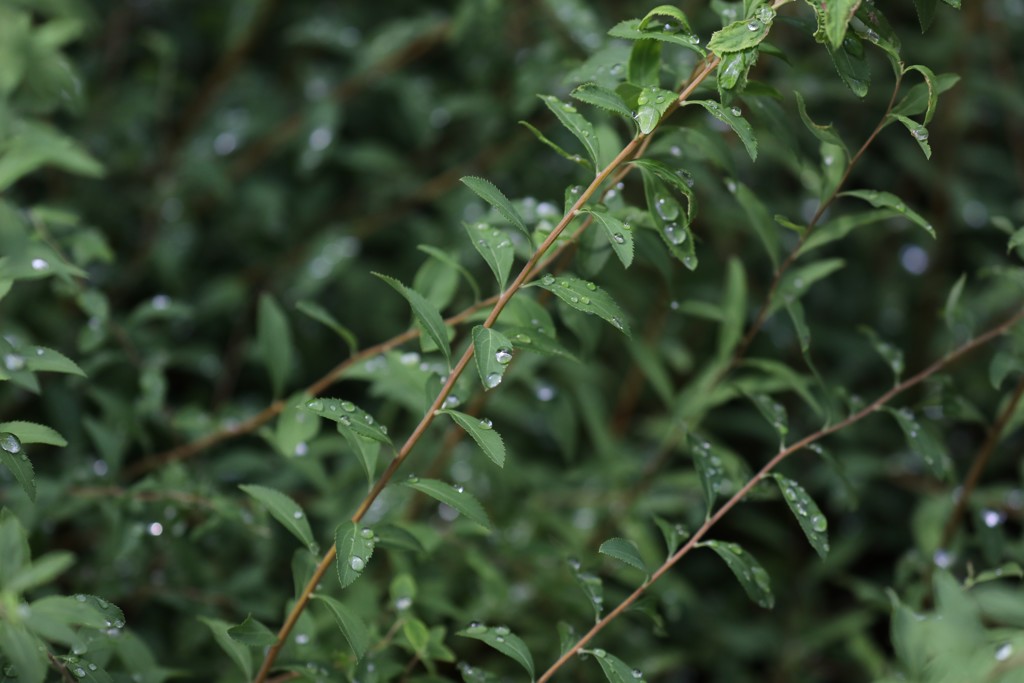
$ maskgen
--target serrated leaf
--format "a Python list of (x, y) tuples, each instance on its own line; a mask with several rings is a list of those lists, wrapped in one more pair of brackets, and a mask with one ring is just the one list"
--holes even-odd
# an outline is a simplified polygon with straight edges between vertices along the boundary
[(931, 158), (931, 148), (928, 141), (929, 135), (927, 128), (906, 116), (898, 114), (890, 114), (889, 117), (898, 121), (904, 126), (921, 149), (927, 159)]
[(296, 309), (312, 319), (324, 325), (336, 333), (345, 343), (348, 346), (350, 354), (355, 355), (358, 351), (358, 340), (354, 333), (342, 325), (325, 309), (316, 303), (309, 301), (300, 301), (296, 303)]
[(728, 265), (726, 282), (722, 299), (722, 323), (719, 329), (718, 342), (715, 355), (720, 359), (726, 359), (731, 356), (742, 335), (746, 318), (747, 298), (747, 288), (746, 275), (741, 261), (736, 258), (731, 258)]
[(778, 485), (784, 499), (789, 507), (814, 550), (824, 559), (830, 550), (827, 531), (828, 525), (827, 520), (809, 494), (798, 483), (779, 474), (773, 473), (773, 477)]
[(771, 609), (774, 605), (774, 597), (771, 589), (769, 575), (755, 558), (736, 543), (729, 543), (711, 540), (698, 545), (710, 548), (721, 557), (736, 577), (749, 597), (762, 608)]
[(362, 618), (339, 601), (332, 597), (318, 593), (313, 593), (312, 598), (321, 602), (326, 605), (333, 615), (344, 637), (358, 660), (362, 659), (369, 648), (370, 642), (370, 632)]
[(339, 431), (346, 430), (359, 436), (386, 444), (391, 444), (386, 428), (377, 422), (370, 414), (349, 401), (333, 398), (314, 398), (305, 403), (305, 408), (318, 415), (338, 423)]
[(594, 83), (582, 83), (569, 94), (580, 101), (619, 115), (634, 124), (633, 113), (624, 100), (614, 91)]
[(722, 55), (716, 74), (716, 80), (722, 102), (728, 102), (736, 93), (741, 92), (746, 88), (750, 69), (755, 65), (761, 51), (756, 47)]
[(526, 128), (542, 143), (554, 151), (560, 156), (570, 161), (581, 165), (589, 169), (593, 169), (593, 164), (578, 154), (573, 154), (569, 152), (543, 134), (541, 131), (529, 122), (521, 119), (518, 123)]
[(605, 211), (586, 209), (580, 212), (592, 215), (601, 227), (607, 236), (612, 249), (625, 268), (631, 266), (634, 256), (634, 243), (632, 226), (627, 224)]
[(603, 583), (600, 577), (590, 572), (583, 571), (581, 564), (576, 558), (570, 558), (568, 561), (569, 566), (575, 580), (587, 598), (590, 605), (594, 612), (595, 622), (600, 621), (603, 611), (604, 598), (603, 593)]
[(511, 267), (514, 261), (514, 246), (508, 236), (504, 232), (482, 222), (471, 225), (463, 224), (474, 247), (494, 274), (499, 289), (504, 290), (506, 286)]
[(798, 254), (802, 256), (811, 251), (834, 241), (841, 239), (857, 228), (869, 225), (897, 216), (898, 212), (888, 209), (879, 209), (853, 214), (847, 214), (833, 219), (814, 228), (800, 247)]
[(678, 523), (673, 523), (659, 516), (655, 515), (653, 519), (661, 532), (667, 548), (667, 557), (674, 555), (684, 541), (689, 538), (691, 534), (687, 531), (683, 525)]
[(904, 201), (892, 193), (873, 190), (852, 190), (841, 193), (840, 196), (848, 196), (862, 199), (876, 208), (888, 208), (896, 211), (921, 227), (934, 239), (936, 234), (932, 225), (918, 213), (906, 206)]
[(275, 397), (281, 395), (286, 380), (291, 370), (293, 344), (286, 316), (272, 296), (264, 292), (259, 299), (257, 326), (257, 342), (263, 362), (270, 377)]
[(227, 631), (228, 635), (236, 641), (245, 645), (252, 647), (266, 647), (274, 645), (277, 640), (276, 634), (263, 624), (254, 618), (250, 612), (241, 624), (230, 627)]
[(677, 97), (675, 92), (662, 89), (655, 86), (646, 86), (637, 94), (637, 106), (636, 121), (641, 131), (644, 135), (651, 133), (671, 106), (675, 103)]
[(603, 542), (599, 548), (599, 553), (606, 555), (637, 569), (649, 576), (650, 571), (642, 557), (635, 543), (626, 539), (618, 537), (614, 537)]
[(13, 475), (30, 499), (35, 501), (36, 489), (34, 477), (34, 469), (21, 442), (12, 432), (0, 432), (0, 461)]
[(709, 442), (691, 435), (689, 442), (689, 448), (700, 480), (706, 503), (706, 510), (705, 519), (710, 518), (713, 511), (713, 506), (719, 492), (729, 486), (729, 479), (721, 458), (713, 452), (712, 446)]
[(497, 387), (501, 382), (506, 369), (513, 357), (513, 343), (503, 334), (493, 329), (478, 325), (472, 329), (472, 336), (474, 348), (474, 357), (481, 383), (486, 391)]
[(799, 301), (810, 289), (814, 283), (827, 277), (845, 266), (845, 260), (838, 258), (833, 258), (814, 262), (798, 268), (791, 268), (783, 276), (769, 306), (769, 313), (773, 313), (783, 306)]
[(749, 358), (741, 361), (741, 366), (756, 368), (784, 385), (799, 395), (816, 413), (821, 414), (822, 408), (819, 402), (808, 389), (809, 380), (788, 365), (774, 359), (754, 358)]
[(920, 423), (911, 409), (907, 408), (895, 409), (887, 406), (882, 408), (895, 418), (904, 434), (909, 449), (920, 457), (937, 478), (944, 480), (948, 478), (952, 469), (948, 451), (945, 444), (932, 426)]
[(532, 680), (535, 676), (533, 659), (529, 650), (521, 639), (504, 626), (489, 627), (481, 624), (474, 623), (465, 629), (458, 631), (456, 635), (475, 639), (483, 642), (499, 652), (509, 657), (521, 665), (527, 672)]
[(694, 52), (703, 57), (706, 53), (699, 45), (699, 37), (694, 34), (675, 31), (653, 30), (641, 30), (639, 27), (642, 20), (638, 19), (632, 19), (621, 22), (608, 31), (609, 36), (637, 41), (642, 40), (650, 40), (678, 45)]
[(780, 442), (784, 442), (789, 430), (788, 425), (788, 415), (784, 406), (769, 396), (764, 394), (754, 394), (749, 397), (759, 412), (778, 434), (780, 438)]
[(71, 374), (86, 377), (86, 373), (71, 359), (57, 351), (46, 347), (34, 346), (26, 349), (24, 354), (25, 366), (28, 370), (36, 372), (53, 372)]
[(611, 683), (643, 683), (642, 673), (626, 664), (623, 660), (600, 648), (589, 651), (600, 666), (607, 680)]
[(593, 283), (568, 274), (564, 274), (557, 277), (547, 274), (533, 284), (541, 287), (551, 292), (575, 309), (588, 314), (596, 314), (628, 336), (632, 333), (622, 311), (612, 298), (602, 289)]
[(825, 33), (831, 46), (836, 49), (841, 47), (850, 21), (860, 4), (860, 0), (830, 0), (823, 3), (823, 20)]
[(465, 431), (471, 436), (487, 457), (500, 467), (503, 467), (506, 455), (505, 448), (502, 438), (493, 428), (491, 421), (486, 418), (477, 418), (470, 415), (452, 410), (443, 410), (442, 412), (448, 415)]
[(457, 511), (463, 516), (490, 531), (491, 526), (490, 521), (483, 507), (477, 499), (463, 489), (438, 480), (415, 477), (411, 477), (402, 484), (425, 494)]
[(690, 226), (692, 218), (693, 202), (689, 203), (685, 210), (670, 192), (658, 173), (642, 164), (636, 163), (640, 168), (650, 216), (660, 237), (672, 255), (691, 271), (697, 269), (698, 261), (695, 251), (695, 243)]
[(575, 106), (561, 101), (557, 97), (549, 95), (540, 95), (541, 100), (556, 117), (582, 144), (596, 167), (600, 164), (600, 148), (599, 141), (593, 126), (583, 115), (579, 114)]
[(914, 0), (914, 3), (922, 30), (922, 33), (926, 31), (932, 23), (938, 2), (938, 0)]
[(50, 583), (72, 566), (76, 560), (73, 553), (65, 551), (52, 551), (40, 557), (36, 558), (29, 564), (21, 567), (5, 583), (3, 589), (13, 594), (19, 594), (45, 584)]
[(371, 440), (359, 435), (339, 422), (337, 426), (337, 430), (345, 440), (349, 447), (359, 460), (367, 479), (368, 485), (372, 486), (375, 477), (378, 459), (382, 445), (381, 441)]
[(286, 401), (287, 406), (278, 417), (273, 434), (273, 441), (278, 450), (287, 457), (303, 457), (308, 451), (309, 443), (319, 432), (321, 424), (320, 420), (305, 409), (302, 396), (293, 397)]
[(529, 239), (531, 237), (522, 217), (503, 193), (491, 182), (482, 178), (471, 176), (460, 178), (461, 182), (494, 208), (512, 225), (523, 233)]
[[(662, 44), (654, 40), (644, 39), (634, 42), (627, 65), (627, 81), (629, 85), (641, 88), (648, 86), (656, 86), (659, 82), (659, 76), (661, 65), (661, 56)], [(620, 87), (620, 91), (625, 94), (628, 90)]]
[(223, 620), (201, 616), (196, 617), (209, 628), (216, 642), (228, 655), (231, 660), (238, 666), (246, 680), (251, 680), (253, 676), (252, 667), (252, 654), (248, 646), (234, 640), (228, 632), (232, 625)]
[(357, 523), (350, 521), (340, 523), (335, 535), (336, 565), (342, 589), (346, 588), (361, 576), (369, 562), (375, 548), (376, 538), (373, 530), (369, 528), (360, 528)]
[(318, 546), (315, 541), (306, 515), (302, 508), (297, 503), (284, 493), (268, 487), (252, 484), (241, 484), (239, 488), (264, 506), (277, 521), (309, 548), (310, 552), (315, 554), (319, 552)]
[(652, 9), (642, 18), (638, 26), (639, 30), (667, 32), (693, 34), (692, 29), (684, 12), (673, 5), (662, 4)]
[(715, 118), (728, 125), (739, 138), (752, 161), (756, 161), (758, 150), (758, 144), (752, 128), (737, 107), (726, 107), (712, 100), (687, 100), (682, 103), (682, 106), (697, 105), (702, 107)]
[(870, 68), (866, 59), (861, 39), (854, 34), (849, 34), (838, 48), (826, 43), (826, 48), (839, 75), (848, 88), (858, 97), (863, 98), (867, 95), (870, 84)]
[(450, 367), (451, 364), (451, 353), (446, 325), (438, 309), (417, 291), (407, 287), (398, 280), (389, 276), (374, 272), (373, 274), (388, 284), (406, 299), (410, 306), (416, 319), (422, 330), (437, 347), (445, 358)]
[(905, 363), (903, 351), (886, 341), (880, 338), (874, 330), (866, 326), (861, 326), (860, 331), (868, 337), (876, 351), (890, 367), (894, 374), (894, 384), (898, 384), (905, 367)]
[(720, 56), (730, 53), (755, 47), (766, 38), (771, 28), (776, 12), (768, 5), (762, 5), (751, 18), (732, 22), (713, 34), (708, 44), (708, 49)]

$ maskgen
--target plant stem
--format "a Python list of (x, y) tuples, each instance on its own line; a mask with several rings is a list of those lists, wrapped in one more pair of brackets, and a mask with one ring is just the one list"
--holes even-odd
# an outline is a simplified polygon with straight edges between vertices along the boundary
[(646, 592), (649, 587), (698, 545), (699, 541), (764, 478), (789, 456), (817, 441), (865, 418), (878, 410), (898, 395), (919, 384), (965, 355), (1004, 334), (1016, 324), (1024, 319), (1024, 307), (1006, 320), (956, 349), (910, 378), (898, 384), (865, 407), (842, 420), (804, 437), (792, 445), (781, 450), (707, 520), (679, 550), (671, 556), (639, 587), (599, 621), (564, 654), (538, 679), (536, 683), (545, 683), (582, 648), (608, 625)]

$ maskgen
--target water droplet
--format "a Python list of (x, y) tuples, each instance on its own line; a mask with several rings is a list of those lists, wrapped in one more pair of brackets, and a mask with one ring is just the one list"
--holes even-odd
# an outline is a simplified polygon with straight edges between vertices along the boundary
[(655, 199), (655, 209), (658, 214), (663, 220), (670, 221), (675, 220), (679, 215), (679, 205), (670, 197), (661, 196)]
[(741, 109), (738, 107), (733, 107), (729, 110), (733, 116), (740, 116), (742, 113)]
[(760, 22), (767, 23), (773, 20), (775, 12), (770, 6), (762, 5), (756, 12), (755, 16)]
[(998, 661), (1004, 661), (1008, 659), (1012, 655), (1013, 649), (1012, 644), (1008, 643), (1004, 643), (997, 648), (995, 655), (995, 659)]
[(461, 399), (457, 395), (453, 394), (449, 394), (444, 400), (443, 405), (444, 408), (451, 409), (457, 407), (461, 404)]
[(505, 348), (503, 348), (496, 351), (495, 356), (495, 360), (499, 363), (503, 365), (508, 364), (512, 359), (512, 354), (510, 350)]
[(541, 280), (542, 284), (549, 286), (553, 285), (555, 282), (555, 278), (549, 274), (545, 274)]
[(293, 512), (293, 518), (297, 520), (301, 519), (305, 516), (304, 515), (302, 511), (297, 510)]
[(492, 429), (493, 423), (489, 418), (482, 418), (479, 422), (479, 426), (483, 429), (487, 430)]
[(308, 444), (303, 441), (296, 444), (294, 448), (294, 455), (297, 457), (303, 457), (307, 455), (308, 451)]
[(310, 641), (310, 636), (304, 633), (300, 633), (295, 636), (294, 640), (295, 640), (296, 644), (301, 645), (307, 645)]
[(998, 511), (990, 509), (986, 509), (981, 512), (981, 519), (987, 528), (994, 528), (1000, 525), (1004, 520), (1004, 516)]
[(668, 223), (663, 227), (663, 232), (667, 240), (674, 245), (679, 245), (685, 242), (687, 237), (685, 230), (679, 228), (678, 224), (673, 222), (674, 223)]
[(333, 140), (333, 133), (327, 126), (321, 126), (314, 129), (310, 134), (308, 138), (308, 144), (311, 150), (318, 152), (324, 150), (330, 145)]
[(935, 565), (940, 568), (945, 569), (949, 568), (953, 564), (954, 556), (949, 552), (943, 549), (939, 549), (934, 552), (932, 559)]
[(810, 522), (813, 529), (817, 532), (821, 533), (826, 531), (827, 527), (827, 520), (823, 515), (817, 514), (811, 518)]
[(508, 636), (510, 633), (510, 629), (506, 626), (498, 626), (493, 629), (495, 635), (500, 636)]
[(413, 475), (409, 475), (407, 479), (408, 483), (413, 484), (415, 484), (419, 482), (419, 480), (417, 476)]
[(620, 233), (614, 233), (612, 236), (613, 241), (619, 244), (624, 244), (625, 240), (624, 236)]
[(726, 187), (729, 192), (733, 194), (737, 191), (737, 186), (735, 182), (731, 179), (726, 179)]
[(539, 384), (535, 391), (535, 395), (537, 399), (543, 402), (549, 402), (555, 398), (557, 394), (556, 390), (553, 386), (546, 384)]
[(579, 302), (579, 297), (574, 295), (571, 295), (569, 299), (570, 303), (574, 304), (578, 304)]
[(83, 668), (79, 667), (78, 667), (73, 670), (74, 675), (79, 678), (81, 678), (85, 676), (86, 672)]
[(593, 655), (598, 658), (605, 658), (607, 654), (605, 650), (601, 648), (597, 648), (592, 651)]
[(593, 282), (587, 282), (586, 284), (586, 288), (591, 291), (596, 291), (597, 287)]
[(308, 408), (314, 411), (322, 411), (324, 407), (323, 401), (319, 399), (315, 399), (310, 401), (306, 404)]
[(917, 141), (921, 142), (928, 141), (929, 133), (927, 129), (923, 127), (912, 130), (912, 135)]
[(631, 673), (632, 673), (632, 677), (636, 679), (641, 679), (643, 675), (642, 671), (638, 669), (634, 669)]
[(349, 566), (353, 571), (360, 572), (364, 569), (365, 565), (365, 561), (361, 558), (357, 556), (352, 556), (349, 561)]
[(752, 32), (757, 31), (763, 28), (763, 24), (759, 21), (755, 19), (751, 19), (747, 24), (747, 29)]
[(402, 611), (409, 609), (412, 605), (412, 600), (409, 596), (404, 596), (399, 598), (395, 602), (395, 606), (397, 610)]
[(452, 487), (459, 493), (463, 493), (465, 488), (461, 485), (456, 485)]
[(22, 450), (22, 444), (16, 435), (8, 432), (0, 433), (0, 448), (10, 454), (19, 454)]
[(492, 389), (496, 387), (500, 384), (502, 380), (502, 376), (498, 373), (489, 373), (485, 378), (484, 382), (486, 387)]
[(372, 529), (368, 528), (363, 528), (360, 532), (360, 536), (365, 539), (369, 539), (373, 537), (374, 533)]
[(516, 341), (526, 345), (531, 344), (532, 340), (530, 336), (522, 333), (518, 333), (513, 337)]
[(479, 622), (475, 621), (470, 623), (466, 630), (466, 634), (474, 634), (476, 635), (484, 633), (487, 631), (487, 627)]
[(340, 405), (343, 411), (351, 413), (354, 412), (356, 408), (354, 404), (348, 401), (343, 401)]
[(14, 372), (18, 371), (24, 368), (26, 363), (25, 358), (19, 355), (11, 353), (4, 356), (4, 364), (7, 370)]
[(590, 305), (591, 301), (589, 298), (584, 296), (580, 298), (580, 303), (583, 305)]

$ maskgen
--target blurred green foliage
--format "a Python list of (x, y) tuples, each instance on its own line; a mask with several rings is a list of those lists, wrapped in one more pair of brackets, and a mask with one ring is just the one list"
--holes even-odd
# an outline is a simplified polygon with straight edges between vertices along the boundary
[[(352, 3), (7, 0), (0, 5), (0, 514), (0, 675), (4, 681), (252, 680), (289, 609), (336, 538), (341, 561), (325, 575), (277, 657), (274, 680), (519, 680), (540, 675), (707, 519), (784, 445), (836, 422), (1019, 310), (1024, 302), (1024, 6), (1020, 1), (872, 4), (722, 2), (652, 10), (651, 3), (569, 0)], [(888, 407), (793, 456), (710, 531), (713, 542), (687, 556), (558, 672), (558, 679), (687, 682), (1024, 681), (1023, 401), (1024, 335), (1021, 325), (893, 399)], [(474, 326), (580, 192), (638, 131), (654, 131), (644, 159), (570, 224), (595, 223), (549, 267), (554, 276), (516, 294), (493, 331)], [(456, 360), (471, 341), (491, 352), (470, 364), (432, 424), (358, 526), (348, 521), (449, 377), (448, 342)], [(724, 61), (683, 106), (659, 123), (711, 47)], [(891, 58), (896, 49), (908, 67), (897, 96)]]

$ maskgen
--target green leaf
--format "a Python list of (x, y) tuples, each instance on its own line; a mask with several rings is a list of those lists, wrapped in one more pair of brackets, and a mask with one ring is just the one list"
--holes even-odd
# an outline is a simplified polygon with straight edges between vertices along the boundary
[(501, 437), (493, 428), (491, 421), (487, 418), (477, 418), (470, 415), (452, 410), (443, 410), (442, 412), (448, 415), (465, 431), (470, 435), (487, 457), (500, 467), (503, 467), (506, 454), (504, 444)]
[(512, 341), (515, 348), (525, 350), (544, 355), (564, 358), (576, 362), (580, 360), (553, 338), (532, 328), (522, 327), (503, 327), (504, 331)]
[(655, 522), (662, 534), (667, 548), (667, 557), (674, 555), (684, 541), (690, 537), (690, 534), (682, 524), (674, 523), (655, 515), (654, 518)]
[(642, 672), (627, 665), (623, 660), (600, 648), (583, 651), (591, 654), (600, 666), (602, 671), (609, 683), (643, 683)]
[(67, 446), (67, 440), (59, 433), (50, 427), (40, 424), (24, 421), (11, 421), (7, 422), (0, 422), (0, 433), (6, 432), (11, 433), (23, 444), (39, 443), (61, 447)]
[(465, 176), (459, 180), (489, 204), (512, 225), (521, 231), (529, 239), (531, 237), (522, 217), (503, 193), (491, 182), (482, 178), (470, 176)]
[(26, 629), (24, 625), (12, 623), (6, 620), (0, 620), (0, 650), (5, 656), (6, 660), (16, 668), (18, 683), (41, 683), (45, 680), (48, 667), (48, 663), (43, 653), (47, 651), (43, 643)]
[(835, 130), (832, 124), (822, 125), (816, 123), (811, 119), (806, 110), (805, 102), (800, 92), (794, 91), (800, 117), (805, 127), (819, 140), (824, 143), (840, 147), (842, 148), (846, 157), (849, 158), (849, 153), (842, 138)]
[(414, 617), (407, 617), (403, 623), (403, 634), (414, 652), (422, 658), (426, 651), (430, 640), (430, 632), (426, 625), (420, 620)]
[(730, 487), (730, 483), (722, 459), (713, 452), (710, 442), (704, 440), (691, 435), (689, 442), (689, 450), (693, 457), (695, 467), (699, 476), (706, 503), (706, 510), (705, 519), (709, 519), (713, 511), (713, 506), (719, 492)]
[(457, 487), (438, 480), (415, 477), (411, 477), (402, 484), (423, 493), (452, 508), (468, 519), (489, 530), (492, 526), (483, 507), (475, 497), (465, 491), (461, 486)]
[(876, 208), (886, 208), (894, 210), (904, 216), (924, 229), (932, 238), (936, 238), (936, 234), (932, 225), (915, 211), (906, 206), (905, 202), (892, 193), (873, 190), (852, 190), (841, 193), (840, 196), (848, 196), (862, 199)]
[(771, 589), (769, 575), (755, 558), (747, 552), (738, 544), (711, 540), (698, 545), (710, 548), (723, 559), (735, 576), (749, 597), (762, 608), (771, 609), (774, 605), (774, 597)]
[(758, 47), (747, 49), (722, 55), (716, 74), (716, 78), (720, 96), (722, 102), (729, 102), (736, 93), (741, 92), (747, 87), (749, 71), (756, 63), (760, 53)]
[(938, 0), (914, 0), (914, 3), (923, 33), (929, 28), (932, 23), (938, 2)]
[(263, 362), (270, 376), (275, 397), (280, 396), (283, 390), (285, 382), (291, 370), (293, 345), (287, 319), (280, 307), (270, 294), (262, 293), (259, 300), (257, 327), (257, 342)]
[(928, 141), (929, 137), (929, 130), (908, 117), (898, 114), (890, 114), (889, 118), (899, 121), (908, 131), (921, 149), (927, 159), (931, 158), (931, 148)]
[(632, 226), (611, 215), (606, 211), (594, 209), (585, 209), (580, 212), (592, 215), (604, 231), (614, 252), (625, 268), (631, 266), (634, 256), (634, 243)]
[(36, 491), (33, 467), (20, 441), (12, 432), (0, 432), (0, 461), (13, 475), (31, 500), (35, 501)]
[(661, 120), (664, 115), (677, 99), (676, 93), (652, 85), (643, 88), (637, 95), (637, 111), (636, 120), (641, 132), (645, 135), (651, 133)]
[(563, 102), (556, 97), (549, 95), (540, 95), (539, 97), (558, 119), (582, 144), (596, 167), (600, 164), (600, 150), (599, 141), (592, 124), (583, 116), (579, 113), (574, 105)]
[(338, 335), (345, 343), (348, 346), (350, 354), (355, 355), (358, 350), (358, 341), (356, 336), (347, 328), (342, 325), (325, 309), (316, 303), (309, 301), (300, 301), (296, 303), (296, 309), (312, 319), (326, 326)]
[(372, 486), (375, 477), (378, 459), (382, 445), (381, 441), (371, 440), (358, 434), (339, 422), (337, 426), (337, 430), (345, 440), (351, 450), (359, 460), (368, 481), (368, 485)]
[(25, 350), (25, 366), (28, 370), (38, 372), (53, 372), (76, 375), (86, 377), (86, 373), (72, 360), (59, 352), (42, 346), (34, 346)]
[(514, 261), (514, 246), (508, 236), (502, 231), (482, 222), (471, 225), (463, 224), (474, 247), (494, 274), (499, 289), (504, 290), (506, 286), (511, 268)]
[(673, 5), (662, 4), (649, 11), (639, 23), (637, 28), (642, 31), (652, 31), (693, 34), (693, 32), (689, 22), (684, 12)]
[(845, 266), (845, 260), (838, 258), (834, 258), (814, 262), (801, 267), (789, 269), (783, 276), (769, 306), (769, 313), (773, 313), (783, 306), (797, 301), (804, 296), (814, 283), (827, 277)]
[(241, 624), (230, 627), (227, 631), (228, 635), (236, 641), (245, 645), (252, 647), (266, 647), (274, 645), (277, 641), (277, 635), (262, 623), (252, 617), (251, 612)]
[(894, 374), (894, 384), (899, 384), (900, 379), (905, 367), (904, 353), (901, 350), (888, 342), (880, 338), (874, 330), (866, 326), (861, 326), (860, 331), (868, 337), (877, 353), (885, 360)]
[(504, 626), (489, 627), (479, 623), (474, 623), (455, 634), (481, 641), (520, 664), (528, 672), (531, 681), (535, 675), (533, 659), (529, 650), (521, 639)]
[(538, 129), (529, 122), (521, 119), (518, 123), (526, 128), (543, 144), (547, 146), (554, 151), (560, 156), (574, 163), (577, 163), (589, 169), (593, 169), (593, 164), (577, 154), (573, 154), (567, 151), (559, 145), (551, 140)]
[(266, 508), (275, 519), (304, 544), (315, 554), (319, 552), (318, 546), (315, 541), (306, 515), (302, 508), (288, 496), (272, 488), (253, 484), (243, 484), (238, 487)]
[(474, 294), (475, 299), (479, 300), (481, 296), (477, 282), (470, 271), (459, 263), (457, 258), (443, 250), (427, 244), (419, 244), (416, 249), (432, 257), (435, 261), (448, 267), (450, 270), (460, 274), (470, 287)]
[(846, 37), (841, 46), (837, 47), (827, 44), (826, 48), (839, 75), (848, 88), (858, 97), (863, 98), (867, 95), (870, 84), (870, 68), (866, 60), (862, 40), (853, 33)]
[(959, 82), (961, 76), (952, 73), (936, 74), (933, 81), (930, 85), (927, 81), (913, 86), (902, 100), (893, 107), (890, 114), (907, 116), (909, 117), (927, 113), (933, 97), (941, 94), (949, 90)]
[(513, 343), (503, 334), (493, 329), (478, 325), (472, 329), (472, 336), (474, 348), (474, 357), (479, 376), (485, 391), (495, 388), (501, 383), (504, 373), (513, 357)]
[(389, 276), (374, 272), (373, 274), (388, 284), (407, 300), (421, 329), (440, 350), (450, 367), (451, 364), (451, 353), (446, 325), (437, 308), (418, 292), (405, 286), (398, 280)]
[(376, 538), (373, 530), (369, 528), (360, 528), (355, 522), (347, 521), (339, 524), (336, 533), (335, 547), (337, 556), (336, 565), (342, 589), (346, 588), (361, 576), (369, 562), (375, 548)]
[(749, 49), (757, 46), (767, 37), (775, 17), (775, 12), (769, 5), (762, 5), (750, 18), (732, 22), (713, 34), (708, 44), (708, 49), (720, 56), (733, 52)]
[(839, 49), (842, 45), (849, 23), (860, 4), (860, 0), (830, 0), (823, 3), (823, 17), (825, 33), (832, 48)]
[(660, 79), (659, 75), (661, 64), (661, 56), (662, 44), (653, 40), (640, 39), (633, 43), (627, 65), (627, 82), (631, 85), (639, 87), (656, 86)]
[(721, 360), (728, 359), (731, 355), (739, 342), (742, 335), (746, 318), (747, 298), (747, 285), (745, 272), (741, 261), (734, 257), (729, 260), (726, 282), (722, 300), (722, 323), (719, 332), (716, 356)]
[(788, 425), (788, 416), (785, 407), (780, 403), (776, 401), (769, 396), (762, 394), (754, 394), (749, 397), (759, 412), (778, 434), (780, 438), (780, 442), (784, 442), (789, 430)]
[(27, 121), (23, 119), (14, 119), (5, 123), (8, 133), (3, 153), (0, 157), (0, 192), (4, 192), (21, 178), (45, 166), (52, 166), (71, 173), (94, 178), (102, 177), (104, 173), (103, 166), (73, 139), (60, 133), (56, 128), (46, 124)]
[(232, 625), (224, 620), (200, 616), (197, 618), (210, 629), (216, 642), (228, 655), (231, 659), (241, 670), (246, 680), (251, 680), (253, 676), (252, 655), (249, 647), (233, 639), (228, 632)]
[(571, 96), (583, 102), (619, 115), (635, 125), (633, 114), (630, 108), (622, 98), (614, 91), (594, 83), (584, 83), (576, 87), (571, 93)]
[(752, 161), (756, 161), (758, 150), (758, 144), (751, 125), (746, 121), (738, 107), (727, 107), (717, 102), (710, 100), (688, 100), (683, 102), (683, 106), (698, 105), (702, 107), (715, 118), (729, 126), (740, 139)]
[(952, 467), (947, 448), (940, 435), (936, 431), (932, 425), (919, 422), (913, 411), (908, 408), (894, 409), (887, 406), (882, 408), (895, 418), (903, 432), (910, 450), (922, 458), (925, 463), (936, 477), (942, 480), (947, 480), (952, 471)]
[(827, 555), (830, 548), (827, 531), (828, 525), (827, 520), (809, 494), (798, 483), (774, 472), (772, 475), (779, 487), (784, 499), (789, 507), (814, 550), (824, 559)]
[(385, 444), (391, 444), (386, 427), (379, 423), (368, 413), (351, 402), (334, 398), (314, 398), (305, 403), (305, 408), (318, 415), (338, 423), (339, 433), (344, 430), (365, 438)]
[(626, 539), (617, 537), (613, 537), (603, 542), (599, 548), (599, 553), (606, 555), (637, 569), (649, 576), (650, 571), (642, 557), (635, 543)]
[(888, 209), (880, 209), (852, 214), (845, 214), (820, 225), (814, 228), (800, 247), (798, 254), (803, 255), (822, 246), (841, 239), (857, 228), (873, 224), (899, 215), (898, 212)]
[(1013, 578), (1018, 579), (1024, 578), (1024, 570), (1017, 562), (1007, 562), (996, 568), (980, 572), (975, 576), (966, 578), (964, 582), (964, 589), (969, 590), (974, 586), (983, 583)]
[(779, 256), (781, 249), (778, 231), (771, 215), (759, 197), (745, 185), (730, 179), (726, 181), (727, 187), (734, 195), (747, 216), (749, 225), (757, 235), (767, 251), (773, 267), (777, 268), (779, 264)]
[(912, 65), (904, 68), (904, 74), (912, 71), (916, 71), (921, 74), (925, 81), (924, 85), (927, 92), (927, 102), (923, 124), (926, 126), (931, 122), (936, 108), (939, 92), (939, 86), (938, 79), (932, 70), (922, 65)]
[(694, 52), (702, 57), (706, 54), (699, 44), (699, 37), (695, 34), (674, 30), (664, 31), (664, 23), (657, 27), (647, 26), (644, 31), (639, 28), (642, 20), (638, 19), (632, 19), (621, 22), (608, 31), (609, 36), (637, 41), (649, 40), (677, 45)]
[(643, 164), (635, 163), (640, 167), (649, 214), (661, 239), (672, 255), (691, 271), (697, 269), (698, 261), (695, 251), (695, 243), (690, 227), (694, 206), (693, 201), (689, 202), (685, 210), (670, 192), (659, 173)]
[(1008, 241), (1007, 250), (1007, 254), (1011, 253), (1014, 249), (1018, 249), (1024, 247), (1024, 227), (1018, 229), (1013, 233)]
[(625, 319), (625, 315), (614, 300), (602, 289), (593, 283), (568, 274), (557, 276), (547, 274), (532, 284), (541, 287), (551, 292), (575, 309), (588, 314), (595, 314), (609, 323), (628, 336), (631, 334), (629, 326)]
[(370, 645), (371, 636), (368, 628), (363, 619), (357, 614), (335, 598), (319, 593), (313, 593), (312, 598), (321, 602), (326, 605), (333, 615), (344, 637), (358, 660), (364, 657)]
[(11, 593), (18, 594), (52, 582), (74, 564), (75, 558), (73, 553), (65, 551), (52, 551), (34, 560), (29, 564), (22, 567), (8, 579), (2, 589)]

